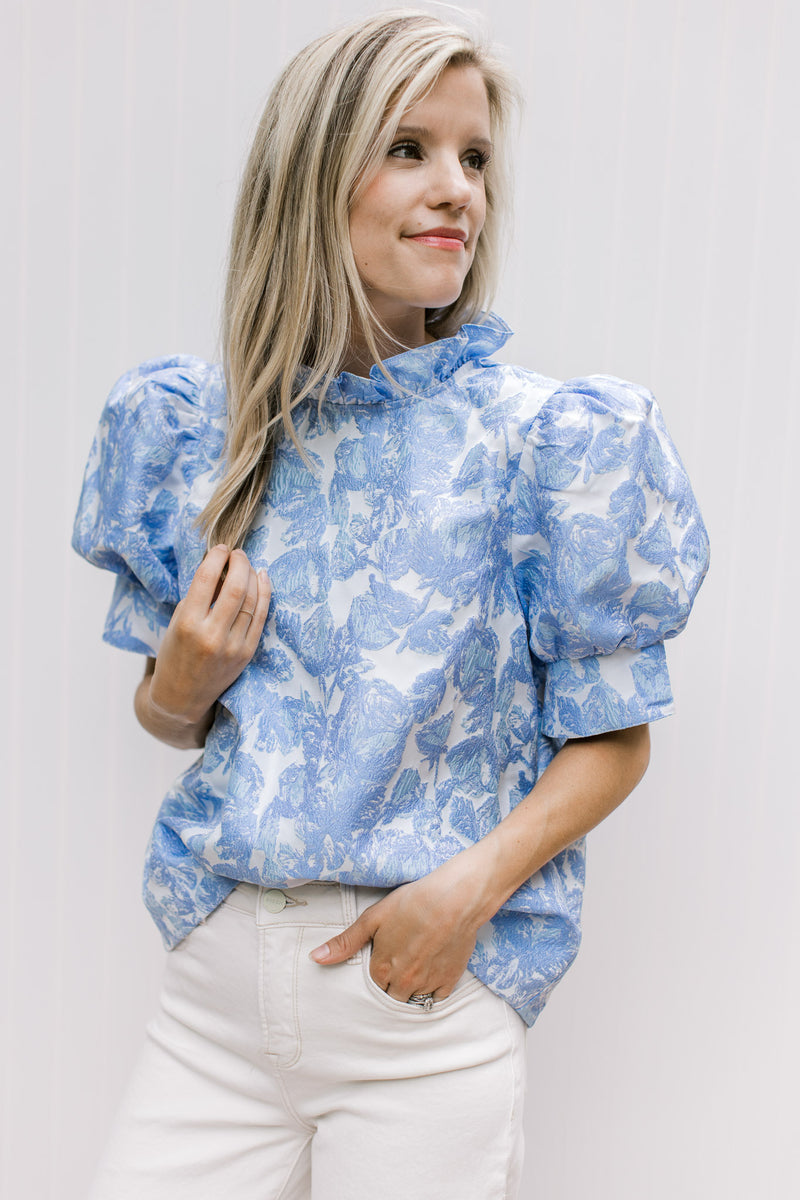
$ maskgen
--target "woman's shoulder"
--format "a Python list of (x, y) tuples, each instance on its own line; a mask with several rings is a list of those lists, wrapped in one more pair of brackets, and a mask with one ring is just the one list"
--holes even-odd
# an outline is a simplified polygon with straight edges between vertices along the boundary
[(145, 360), (118, 378), (107, 397), (88, 456), (72, 543), (83, 556), (104, 567), (111, 564), (102, 559), (103, 547), (110, 546), (121, 529), (129, 536), (142, 521), (149, 528), (164, 522), (164, 513), (175, 515), (183, 506), (190, 490), (201, 476), (211, 478), (220, 466), (224, 444), (225, 393), (220, 368), (195, 356), (175, 355)]
[[(140, 584), (158, 604), (176, 604), (178, 597), (176, 546), (181, 519), (202, 480), (211, 480), (220, 466), (224, 444), (224, 390), (220, 368), (193, 355), (171, 355), (144, 361), (119, 377), (107, 397), (88, 457), (71, 541), (75, 550), (93, 564), (113, 571), (122, 577), (126, 605), (130, 599), (130, 587), (138, 588), (136, 604), (143, 612), (149, 602), (142, 599)], [(156, 622), (163, 627), (168, 619), (160, 609)], [(126, 638), (130, 633), (130, 621), (125, 617)], [(136, 644), (151, 645), (143, 635)], [(157, 618), (148, 608), (147, 622)]]
[(592, 480), (610, 480), (616, 472), (628, 472), (644, 487), (654, 488), (666, 495), (676, 495), (689, 487), (685, 471), (653, 392), (642, 384), (605, 372), (573, 377), (560, 382), (514, 367), (515, 376), (527, 386), (526, 404), (520, 406), (526, 415), (519, 425), (525, 447), (520, 464), (545, 488), (570, 488), (579, 475), (584, 486), (592, 486)]
[(618, 376), (602, 373), (575, 376), (562, 380), (517, 364), (496, 362), (490, 364), (497, 372), (499, 381), (505, 394), (518, 394), (520, 402), (520, 414), (531, 422), (538, 418), (566, 412), (576, 415), (580, 412), (600, 415), (605, 413), (626, 420), (648, 419), (655, 404), (653, 393), (643, 385)]
[(568, 443), (578, 458), (588, 452), (597, 437), (629, 440), (637, 431), (647, 427), (665, 434), (664, 423), (652, 392), (640, 384), (611, 374), (597, 373), (572, 377), (562, 380), (518, 364), (495, 361), (487, 364), (472, 388), (484, 413), (484, 422), (501, 423), (511, 456), (537, 454), (537, 448)]
[(117, 379), (110, 392), (104, 410), (104, 414), (113, 415), (125, 411), (146, 419), (147, 415), (167, 414), (203, 416), (211, 420), (223, 418), (225, 410), (225, 392), (222, 368), (197, 356), (185, 354), (175, 354), (145, 360), (124, 373)]
[(180, 472), (187, 483), (200, 474), (214, 469), (220, 459), (225, 435), (226, 401), (223, 372), (220, 366), (195, 356), (182, 354), (149, 359), (137, 365), (119, 377), (109, 394), (101, 414), (91, 458), (103, 457), (114, 465), (115, 474), (127, 480), (134, 470), (149, 478), (160, 475), (169, 467), (182, 467)]

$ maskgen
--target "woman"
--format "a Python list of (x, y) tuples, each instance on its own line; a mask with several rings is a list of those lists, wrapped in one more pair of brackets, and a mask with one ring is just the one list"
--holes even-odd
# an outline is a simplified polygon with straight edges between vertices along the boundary
[(148, 849), (143, 895), (170, 953), (160, 1006), (95, 1184), (94, 1197), (406, 1197), (411, 1188), (461, 1200), (516, 1196), (521, 1166), (525, 1034), (578, 950), (585, 835), (632, 791), (648, 764), (648, 722), (672, 711), (662, 641), (682, 629), (707, 566), (706, 535), (681, 464), (649, 392), (608, 375), (559, 382), (489, 358), (511, 333), (489, 310), (507, 197), (502, 148), (516, 89), (503, 67), (460, 28), (405, 10), (379, 14), (313, 42), (288, 65), (269, 99), (246, 169), (235, 217), (225, 309), (224, 370), (186, 356), (151, 361), (123, 377), (111, 393), (90, 458), (74, 534), (76, 550), (118, 576), (104, 637), (148, 657), (135, 708), (143, 727), (169, 744), (204, 749), (165, 797)]

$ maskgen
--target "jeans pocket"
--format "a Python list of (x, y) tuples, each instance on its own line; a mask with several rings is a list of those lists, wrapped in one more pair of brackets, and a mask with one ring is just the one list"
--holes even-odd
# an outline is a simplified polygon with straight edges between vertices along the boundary
[(370, 942), (364, 949), (362, 956), (362, 967), (366, 989), (370, 996), (385, 1009), (399, 1015), (404, 1014), (409, 1020), (421, 1020), (430, 1019), (461, 1007), (473, 993), (485, 987), (483, 983), (467, 969), (459, 979), (450, 995), (441, 999), (435, 999), (431, 1008), (426, 1012), (423, 1006), (396, 999), (383, 990), (370, 973), (372, 947)]

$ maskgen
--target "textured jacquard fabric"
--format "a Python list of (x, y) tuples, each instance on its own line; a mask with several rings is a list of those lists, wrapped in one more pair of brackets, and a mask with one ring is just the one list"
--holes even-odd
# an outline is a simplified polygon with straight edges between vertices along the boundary
[[(708, 565), (708, 541), (688, 480), (650, 392), (604, 374), (560, 382), (489, 358), (511, 332), (494, 314), (454, 336), (388, 359), (391, 382), (374, 366), (368, 379), (343, 372), (321, 400), (315, 393), (295, 409), (296, 430), (311, 462), (307, 467), (288, 437), (279, 443), (264, 499), (244, 545), (253, 567), (266, 567), (273, 587), (268, 618), (256, 656), (221, 698), (202, 756), (181, 775), (162, 802), (147, 854), (143, 896), (168, 948), (173, 947), (241, 881), (285, 887), (298, 879), (334, 879), (348, 884), (390, 887), (418, 878), (484, 836), (528, 793), (563, 741), (656, 720), (673, 710), (662, 642), (682, 629)], [(222, 461), (226, 392), (220, 367), (180, 355), (145, 363), (120, 379), (108, 399), (89, 458), (73, 536), (79, 554), (118, 575), (103, 637), (115, 645), (152, 656), (205, 551), (193, 521), (212, 494)], [(528, 880), (481, 931), (469, 968), (531, 1023), (578, 951), (585, 848), (581, 838)]]

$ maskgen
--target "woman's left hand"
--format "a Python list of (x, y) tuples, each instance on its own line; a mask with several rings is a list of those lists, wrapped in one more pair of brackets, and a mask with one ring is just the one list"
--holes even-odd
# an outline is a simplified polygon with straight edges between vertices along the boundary
[(477, 931), (487, 918), (475, 874), (467, 871), (457, 856), (427, 876), (396, 888), (363, 912), (353, 924), (309, 954), (313, 960), (324, 965), (340, 963), (351, 957), (371, 940), (373, 944), (369, 972), (377, 984), (393, 998), (406, 1002), (413, 994), (432, 993), (437, 1001), (450, 995), (465, 969), (475, 946)]

